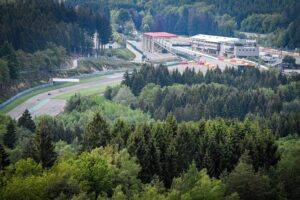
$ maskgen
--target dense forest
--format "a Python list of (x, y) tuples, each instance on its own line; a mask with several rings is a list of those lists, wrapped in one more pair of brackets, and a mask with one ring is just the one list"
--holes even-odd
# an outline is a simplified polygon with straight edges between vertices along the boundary
[[(171, 71), (164, 65), (153, 66), (145, 64), (138, 70), (125, 72), (121, 85), (106, 88), (103, 94), (88, 96), (79, 92), (70, 97), (60, 115), (32, 117), (30, 110), (25, 110), (18, 120), (0, 113), (0, 200), (98, 200), (103, 199), (124, 200), (300, 200), (300, 74), (285, 74), (276, 70), (262, 70), (254, 67), (220, 68), (209, 69), (204, 73), (187, 68), (182, 72), (177, 70)], [(233, 36), (239, 31), (269, 34), (267, 39), (280, 48), (292, 48), (300, 47), (299, 11), (300, 5), (298, 0), (109, 0), (0, 0), (0, 98), (17, 90), (28, 81), (32, 83), (64, 69), (69, 55), (88, 55), (92, 52), (94, 34), (98, 36), (97, 53), (104, 53), (105, 44), (109, 43), (113, 37), (117, 41), (122, 34), (130, 36), (135, 31), (166, 31), (183, 35), (192, 35), (200, 33)], [(102, 70), (102, 65), (109, 66), (103, 56), (95, 62), (91, 59), (80, 61), (95, 69)], [(135, 56), (121, 49), (118, 58), (129, 58)], [(109, 49), (110, 54), (116, 49)]]
[[(50, 76), (54, 76), (57, 71), (68, 66), (68, 56), (72, 54), (85, 56), (92, 53), (94, 47), (93, 38), (95, 33), (97, 33), (99, 43), (96, 46), (97, 53), (102, 53), (104, 45), (109, 43), (111, 39), (112, 33), (110, 22), (110, 13), (109, 8), (102, 12), (96, 11), (89, 7), (80, 8), (76, 9), (69, 6), (65, 6), (63, 2), (48, 0), (41, 1), (37, 0), (25, 0), (23, 1), (0, 1), (0, 86), (1, 90), (0, 101), (14, 94), (22, 89), (32, 86), (35, 82), (44, 81), (48, 81)], [(33, 72), (37, 76), (30, 76)]]
[[(236, 31), (242, 31), (269, 34), (266, 44), (283, 48), (287, 47), (292, 49), (300, 47), (300, 31), (299, 27), (300, 21), (300, 16), (298, 11), (300, 8), (300, 2), (296, 0), (229, 0), (225, 1), (221, 0), (181, 0), (177, 1), (165, 0), (156, 1), (150, 0), (114, 0), (109, 1), (114, 21), (119, 26), (127, 27), (121, 31), (125, 32), (132, 28), (132, 24), (137, 30), (144, 31), (166, 31), (181, 35), (212, 34), (231, 36), (236, 35)], [(84, 5), (88, 2), (95, 4), (99, 1), (91, 0), (67, 0), (66, 3), (72, 5)]]
[(41, 1), (35, 0), (26, 0), (24, 1), (18, 1), (11, 3), (0, 3), (0, 10), (1, 14), (0, 21), (0, 36), (0, 45), (7, 41), (7, 42), (11, 43), (14, 49), (20, 49), (27, 52), (33, 52), (44, 49), (47, 43), (52, 42), (59, 46), (63, 46), (69, 52), (78, 52), (87, 53), (92, 47), (92, 37), (97, 30), (101, 36), (100, 40), (105, 40), (105, 37), (110, 37), (103, 34), (106, 28), (103, 26), (108, 20), (104, 13), (94, 12), (90, 9), (75, 9), (64, 5), (64, 3), (58, 3), (58, 1), (48, 0)]
[[(0, 116), (0, 169), (0, 195), (1, 199), (19, 199), (23, 197), (30, 199), (193, 199), (241, 199), (245, 200), (278, 199), (299, 199), (299, 163), (300, 159), (299, 138), (300, 131), (299, 102), (299, 76), (287, 76), (274, 71), (260, 71), (254, 68), (227, 69), (222, 72), (218, 69), (209, 71), (204, 75), (188, 68), (182, 75), (177, 71), (169, 72), (165, 66), (156, 67), (145, 66), (140, 70), (124, 74), (124, 80), (121, 86), (106, 88), (105, 97), (73, 95), (68, 101), (64, 113), (56, 117), (42, 116), (33, 120), (28, 110), (16, 121), (4, 116)], [(137, 81), (141, 84), (132, 84)]]

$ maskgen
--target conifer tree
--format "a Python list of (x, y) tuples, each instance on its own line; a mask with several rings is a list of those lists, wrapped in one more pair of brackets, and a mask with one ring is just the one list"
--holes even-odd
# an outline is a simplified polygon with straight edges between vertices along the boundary
[(36, 162), (41, 163), (44, 168), (48, 168), (52, 166), (54, 163), (57, 157), (56, 153), (55, 153), (51, 138), (51, 134), (47, 126), (43, 123), (41, 123), (38, 127), (35, 134), (32, 139), (32, 144), (29, 151), (28, 152), (32, 155), (30, 155)]
[(36, 126), (33, 120), (32, 119), (30, 112), (29, 112), (27, 108), (19, 119), (18, 122), (18, 126), (22, 126), (28, 129), (33, 132), (35, 131), (36, 127)]
[(9, 122), (6, 128), (6, 132), (3, 139), (3, 142), (5, 146), (12, 149), (13, 148), (14, 148), (16, 140), (16, 129), (15, 124), (13, 120), (9, 120), (11, 121)]
[(108, 125), (105, 120), (101, 117), (99, 113), (96, 113), (92, 121), (88, 124), (83, 136), (83, 148), (90, 151), (96, 147), (105, 146), (110, 142), (110, 135), (108, 127)]
[(0, 170), (4, 169), (4, 168), (10, 164), (10, 162), (8, 156), (8, 155), (5, 151), (4, 147), (0, 144)]

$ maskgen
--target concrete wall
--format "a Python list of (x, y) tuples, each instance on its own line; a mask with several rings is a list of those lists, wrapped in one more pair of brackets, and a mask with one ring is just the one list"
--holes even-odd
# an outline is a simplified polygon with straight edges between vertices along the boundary
[(259, 47), (255, 46), (249, 46), (251, 47), (243, 46), (235, 46), (234, 49), (234, 55), (237, 57), (258, 57), (259, 55)]
[(142, 41), (142, 49), (145, 51), (150, 52), (154, 52), (154, 41), (153, 37), (143, 34)]

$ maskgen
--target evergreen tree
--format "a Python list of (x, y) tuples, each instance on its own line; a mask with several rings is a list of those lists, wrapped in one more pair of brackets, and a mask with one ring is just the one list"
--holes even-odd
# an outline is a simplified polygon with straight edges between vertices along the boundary
[(135, 131), (131, 134), (129, 139), (128, 146), (129, 152), (137, 157), (142, 168), (141, 172), (140, 173), (140, 178), (145, 182), (150, 182), (153, 176), (155, 175), (159, 175), (160, 173), (159, 156), (159, 151), (156, 145), (155, 139), (153, 137), (149, 125), (145, 124), (138, 126)]
[(92, 120), (87, 126), (84, 132), (83, 137), (83, 141), (82, 141), (84, 149), (90, 151), (96, 147), (105, 146), (108, 144), (109, 144), (111, 138), (110, 135), (107, 122), (101, 117), (99, 113), (96, 113), (93, 118)]
[(36, 126), (33, 120), (32, 119), (30, 112), (29, 112), (27, 108), (19, 119), (18, 122), (18, 126), (22, 126), (28, 129), (33, 132), (35, 131), (36, 127)]
[(251, 159), (246, 152), (242, 155), (238, 164), (234, 170), (234, 171), (229, 174), (225, 179), (229, 192), (238, 192), (239, 195), (241, 199), (248, 200), (263, 200), (272, 199), (272, 192), (270, 184), (270, 180), (268, 176), (263, 175), (260, 173), (255, 173), (255, 172), (252, 165), (251, 164)]
[(41, 123), (37, 128), (36, 132), (32, 139), (30, 150), (28, 151), (31, 157), (37, 162), (42, 164), (43, 168), (48, 168), (52, 166), (56, 160), (57, 156), (54, 150), (54, 146), (53, 146), (51, 138), (51, 134), (47, 125), (43, 123)]
[(105, 49), (105, 45), (109, 43), (111, 39), (112, 35), (112, 28), (109, 19), (105, 18), (107, 17), (98, 16), (98, 20), (96, 20), (97, 25), (97, 29), (99, 37), (100, 38), (98, 38), (101, 45), (101, 54), (104, 54)]
[(9, 81), (10, 77), (9, 76), (9, 69), (6, 61), (2, 59), (0, 59), (0, 87), (1, 89), (5, 87), (5, 85), (7, 85)]
[(7, 65), (9, 70), (10, 79), (12, 79), (14, 80), (18, 78), (19, 74), (19, 63), (17, 59), (17, 57), (12, 45), (7, 42), (6, 41), (2, 47), (1, 46), (0, 53), (0, 57), (2, 57), (7, 61)]
[(111, 130), (111, 137), (113, 138), (111, 142), (113, 144), (117, 144), (119, 147), (119, 149), (123, 149), (126, 145), (128, 138), (130, 134), (130, 130), (126, 122), (122, 121), (123, 120), (118, 119), (115, 123)]
[(7, 153), (6, 153), (4, 148), (0, 143), (0, 170), (2, 170), (7, 166), (10, 164), (9, 158), (7, 157), (9, 157)]
[(13, 120), (9, 120), (11, 121), (7, 124), (6, 131), (6, 132), (3, 138), (3, 142), (5, 146), (12, 149), (13, 148), (14, 148), (16, 140), (16, 129), (15, 124)]

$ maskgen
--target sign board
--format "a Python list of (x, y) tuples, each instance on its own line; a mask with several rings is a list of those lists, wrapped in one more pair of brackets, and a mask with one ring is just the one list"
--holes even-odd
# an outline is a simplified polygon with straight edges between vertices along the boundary
[(52, 82), (69, 82), (78, 83), (79, 81), (79, 79), (72, 79), (58, 78), (54, 78), (53, 77)]

